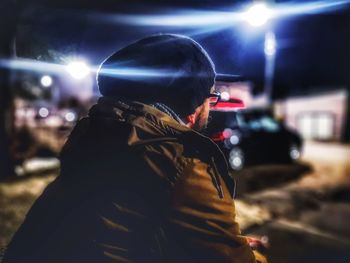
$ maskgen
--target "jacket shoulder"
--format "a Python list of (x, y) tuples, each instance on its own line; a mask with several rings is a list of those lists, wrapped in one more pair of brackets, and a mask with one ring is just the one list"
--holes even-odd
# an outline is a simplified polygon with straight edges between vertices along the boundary
[(164, 140), (153, 143), (149, 143), (144, 145), (140, 149), (142, 157), (149, 168), (155, 173), (162, 178), (166, 179), (168, 183), (172, 186), (174, 185), (183, 171), (188, 161), (187, 158), (184, 158), (184, 146), (179, 142), (175, 140)]

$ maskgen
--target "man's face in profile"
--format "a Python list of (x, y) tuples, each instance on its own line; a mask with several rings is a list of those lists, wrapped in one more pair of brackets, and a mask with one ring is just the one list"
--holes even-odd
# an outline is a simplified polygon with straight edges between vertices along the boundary
[[(196, 120), (192, 127), (192, 129), (196, 130), (197, 131), (202, 131), (207, 128), (209, 116), (210, 106), (210, 98), (205, 99), (205, 100), (202, 105), (198, 107), (196, 111), (197, 115)], [(210, 93), (214, 93), (215, 91), (215, 86), (213, 86), (210, 91)]]
[(201, 131), (207, 128), (208, 122), (209, 113), (210, 105), (209, 103), (210, 101), (208, 97), (204, 102), (199, 108), (198, 114), (195, 122), (192, 128), (197, 131)]

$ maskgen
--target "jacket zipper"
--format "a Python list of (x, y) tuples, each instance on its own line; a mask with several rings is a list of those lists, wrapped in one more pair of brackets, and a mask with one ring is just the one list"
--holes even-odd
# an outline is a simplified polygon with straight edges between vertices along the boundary
[(211, 175), (213, 182), (215, 188), (217, 189), (220, 200), (224, 198), (224, 195), (222, 187), (220, 180), (219, 173), (215, 163), (214, 157), (211, 158), (211, 159), (214, 170), (214, 173), (212, 174)]

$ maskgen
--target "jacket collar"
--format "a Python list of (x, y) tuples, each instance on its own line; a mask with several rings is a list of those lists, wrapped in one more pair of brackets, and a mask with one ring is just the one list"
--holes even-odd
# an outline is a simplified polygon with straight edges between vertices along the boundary
[(193, 130), (183, 124), (182, 124), (177, 121), (172, 117), (164, 112), (154, 107), (140, 102), (134, 101), (122, 101), (115, 98), (109, 97), (101, 97), (98, 101), (98, 103), (91, 108), (89, 112), (89, 117), (103, 117), (112, 118), (119, 121), (124, 121), (132, 124), (138, 127), (140, 117), (144, 123), (145, 122), (149, 123), (163, 131), (160, 135), (164, 136), (164, 132), (169, 132), (172, 134), (180, 134), (180, 133), (192, 131)]
[(193, 145), (199, 153), (210, 153), (203, 155), (217, 162), (219, 172), (223, 177), (231, 193), (234, 193), (235, 184), (232, 180), (228, 173), (228, 166), (225, 157), (219, 148), (211, 139), (188, 127), (180, 123), (167, 114), (151, 106), (139, 102), (131, 101), (122, 101), (112, 98), (101, 97), (96, 105), (90, 109), (89, 116), (93, 118), (106, 118), (110, 120), (124, 123), (132, 127), (128, 140), (129, 146), (135, 146), (158, 141), (181, 141), (188, 145)]

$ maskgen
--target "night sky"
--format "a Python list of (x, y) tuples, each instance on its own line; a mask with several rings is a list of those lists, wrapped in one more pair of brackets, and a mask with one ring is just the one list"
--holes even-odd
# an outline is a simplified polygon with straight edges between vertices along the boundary
[[(111, 14), (121, 13), (138, 14), (160, 14), (165, 10), (193, 9), (198, 10), (235, 10), (240, 8), (249, 1), (171, 1), (146, 1), (154, 3), (145, 5), (145, 1), (114, 1), (110, 0), (88, 1), (73, 0), (69, 1), (57, 1), (33, 0), (29, 3), (23, 4), (17, 34), (17, 46), (18, 56), (63, 63), (62, 56), (68, 54), (78, 54), (83, 57), (87, 57), (90, 63), (97, 65), (107, 56), (124, 45), (147, 35), (157, 33), (177, 33), (189, 35), (202, 44), (211, 56), (216, 66), (217, 72), (232, 74), (242, 74), (254, 82), (256, 92), (260, 91), (263, 84), (264, 62), (263, 46), (264, 36), (263, 30), (253, 31), (243, 26), (232, 26), (219, 31), (203, 33), (197, 28), (165, 28), (134, 26), (98, 19)], [(275, 97), (280, 97), (312, 91), (350, 85), (350, 6), (346, 5), (344, 9), (324, 14), (295, 16), (279, 20), (270, 25), (276, 35), (278, 46), (276, 57), (275, 80)], [(292, 1), (304, 3), (308, 1)], [(280, 3), (289, 1), (274, 1)]]

